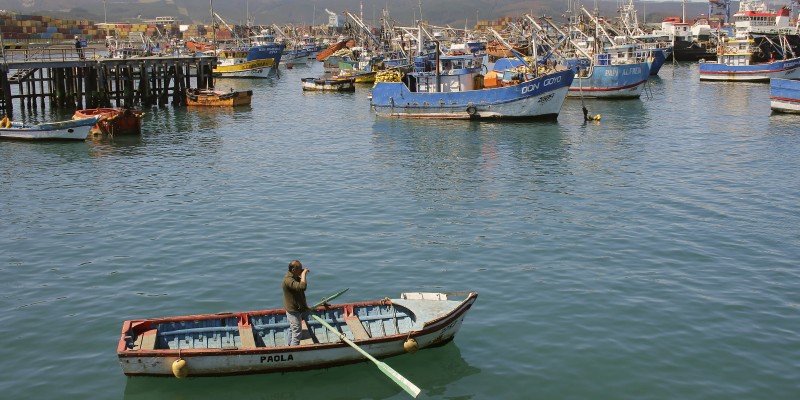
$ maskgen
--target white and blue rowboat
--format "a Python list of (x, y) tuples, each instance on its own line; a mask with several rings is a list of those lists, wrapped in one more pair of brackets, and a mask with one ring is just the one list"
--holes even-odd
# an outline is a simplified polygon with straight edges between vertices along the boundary
[(569, 97), (606, 98), (637, 98), (641, 96), (648, 79), (650, 71), (648, 62), (637, 62), (618, 64), (612, 64), (602, 56), (606, 54), (597, 54), (593, 63), (588, 63), (588, 59), (570, 60), (571, 67), (577, 71), (575, 78), (569, 89)]
[(94, 117), (31, 125), (19, 122), (11, 122), (7, 123), (5, 119), (0, 124), (0, 138), (7, 139), (36, 140), (85, 140), (96, 123), (100, 116)]
[(773, 111), (788, 113), (800, 113), (800, 81), (783, 79), (771, 79), (770, 84), (770, 106)]
[(132, 320), (124, 321), (117, 351), (122, 371), (129, 376), (179, 376), (179, 372), (173, 371), (174, 363), (183, 359), (182, 376), (213, 376), (284, 372), (317, 369), (367, 361), (365, 357), (341, 339), (342, 335), (374, 358), (384, 358), (422, 349), (440, 346), (452, 340), (460, 328), (467, 312), (478, 298), (476, 292), (451, 292), (447, 293), (404, 293), (397, 299), (388, 299), (316, 307), (313, 312), (336, 330), (335, 334), (314, 318), (304, 323), (303, 338), (299, 346), (287, 346), (289, 324), (283, 309)]

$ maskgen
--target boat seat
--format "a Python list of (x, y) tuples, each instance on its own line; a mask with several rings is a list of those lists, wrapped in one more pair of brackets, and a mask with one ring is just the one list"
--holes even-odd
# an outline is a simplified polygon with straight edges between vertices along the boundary
[(307, 324), (305, 320), (301, 320), (302, 327), (300, 339), (300, 345), (302, 345), (315, 344), (314, 339), (311, 335)]
[(142, 333), (142, 334), (138, 336), (134, 345), (134, 350), (155, 350), (155, 347), (157, 335), (157, 329), (152, 329)]
[(240, 344), (239, 348), (248, 349), (257, 347), (253, 333), (252, 326), (245, 326), (239, 325)]
[(364, 327), (363, 324), (357, 315), (350, 315), (344, 317), (344, 319), (354, 336), (355, 340), (365, 340), (371, 337)]

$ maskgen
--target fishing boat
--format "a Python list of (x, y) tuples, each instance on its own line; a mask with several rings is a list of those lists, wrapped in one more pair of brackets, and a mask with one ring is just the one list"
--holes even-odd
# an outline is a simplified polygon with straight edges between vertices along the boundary
[(700, 80), (715, 81), (731, 81), (768, 82), (771, 78), (800, 79), (800, 57), (796, 56), (790, 47), (785, 36), (779, 35), (776, 42), (768, 38), (763, 42), (757, 43), (755, 38), (749, 34), (745, 37), (736, 37), (719, 43), (717, 62), (703, 62), (699, 63)]
[(40, 124), (29, 124), (11, 121), (6, 117), (0, 120), (0, 139), (44, 140), (85, 140), (89, 134), (90, 131), (100, 117), (95, 116), (94, 117)]
[(144, 112), (127, 108), (96, 108), (92, 109), (87, 109), (77, 110), (73, 116), (73, 119), (80, 119), (94, 117), (98, 117), (98, 121), (90, 130), (90, 134), (123, 135), (137, 135), (141, 133), (141, 121), (144, 115)]
[(213, 76), (221, 78), (268, 78), (275, 63), (275, 58), (249, 59), (251, 49), (227, 49), (219, 51), (210, 50), (209, 55), (217, 55), (217, 64), (213, 69)]
[(443, 345), (452, 340), (460, 328), (467, 312), (477, 300), (476, 292), (451, 292), (447, 293), (403, 293), (397, 298), (331, 305), (324, 301), (313, 307), (312, 316), (308, 323), (303, 322), (303, 335), (299, 346), (287, 346), (289, 322), (283, 309), (128, 320), (123, 322), (117, 353), (123, 373), (129, 376), (211, 376), (285, 372), (325, 368), (367, 361), (363, 354), (348, 346), (360, 349), (376, 359), (399, 355), (409, 352)]
[[(417, 57), (415, 63), (415, 71), (391, 81), (379, 78), (372, 90), (371, 105), (378, 115), (395, 117), (449, 119), (555, 119), (559, 113), (574, 77), (574, 72), (561, 66), (548, 70), (541, 68), (510, 71), (491, 85), (484, 83), (481, 56), (472, 55), (438, 56), (438, 61)], [(430, 67), (431, 62), (437, 67)]]
[(783, 79), (770, 79), (770, 106), (773, 111), (787, 113), (800, 113), (800, 81)]
[(583, 58), (567, 60), (567, 65), (575, 71), (576, 75), (569, 89), (569, 97), (606, 98), (637, 98), (641, 96), (649, 76), (649, 63), (645, 60), (629, 60), (619, 63), (610, 58), (610, 53), (594, 54), (593, 59)]
[(671, 43), (672, 47), (671, 57), (676, 61), (682, 61), (695, 62), (701, 60), (716, 60), (716, 54), (714, 40), (710, 26), (706, 24), (691, 24), (683, 21), (683, 18), (679, 16), (669, 16), (661, 22), (661, 29), (653, 31), (652, 35), (661, 36)]
[[(774, 40), (780, 35), (784, 36), (789, 46), (796, 53), (800, 53), (800, 37), (796, 23), (797, 15), (792, 16), (793, 9), (787, 6), (782, 6), (778, 9), (771, 9), (764, 0), (743, 0), (739, 2), (739, 10), (733, 16), (734, 36), (743, 37), (749, 34), (757, 37), (765, 37)], [(792, 7), (797, 7), (797, 1), (793, 0)]]
[(232, 89), (228, 91), (209, 89), (186, 88), (186, 106), (209, 106), (228, 107), (248, 105), (251, 104), (252, 94), (252, 90), (242, 91), (235, 91)]
[(317, 78), (302, 78), (302, 87), (304, 91), (320, 91), (343, 92), (350, 92), (355, 91), (355, 78), (353, 77), (325, 76)]

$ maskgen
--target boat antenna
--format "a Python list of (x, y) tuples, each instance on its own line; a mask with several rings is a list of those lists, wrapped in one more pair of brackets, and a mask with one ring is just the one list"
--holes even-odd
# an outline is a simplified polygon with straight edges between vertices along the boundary
[[(213, 5), (213, 0), (209, 0), (210, 2), (211, 23), (212, 35), (212, 41), (213, 47), (215, 50), (214, 52), (215, 56), (215, 60), (217, 56), (217, 51), (216, 51), (218, 47), (216, 40), (216, 34), (214, 14)], [(210, 88), (209, 87), (209, 82), (210, 81), (206, 80), (206, 89)]]

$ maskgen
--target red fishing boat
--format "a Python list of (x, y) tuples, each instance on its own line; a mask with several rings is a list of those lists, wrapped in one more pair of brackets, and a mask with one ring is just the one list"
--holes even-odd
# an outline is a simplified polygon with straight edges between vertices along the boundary
[(73, 116), (73, 119), (80, 119), (100, 116), (97, 122), (90, 131), (91, 134), (122, 135), (137, 135), (141, 133), (141, 122), (144, 112), (137, 110), (126, 108), (95, 108), (89, 109), (77, 110)]

